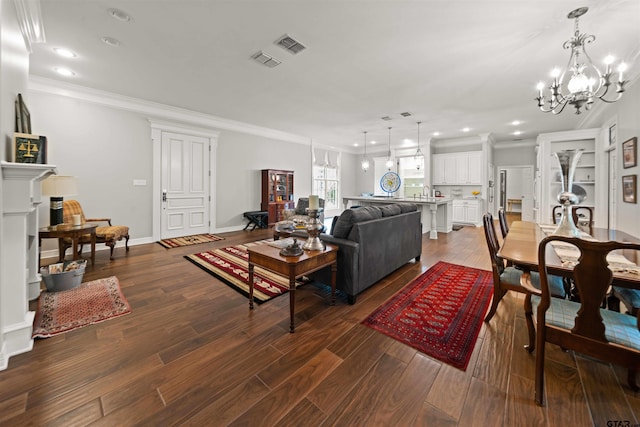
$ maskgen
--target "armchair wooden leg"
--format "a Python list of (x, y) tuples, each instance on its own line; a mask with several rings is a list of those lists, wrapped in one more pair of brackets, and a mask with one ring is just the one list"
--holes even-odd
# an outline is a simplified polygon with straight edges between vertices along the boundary
[(107, 242), (106, 245), (110, 247), (110, 260), (113, 260), (113, 254), (115, 246), (115, 241), (111, 242)]
[(129, 250), (128, 244), (129, 238), (130, 238), (128, 234), (126, 235), (125, 236), (125, 246), (127, 253)]

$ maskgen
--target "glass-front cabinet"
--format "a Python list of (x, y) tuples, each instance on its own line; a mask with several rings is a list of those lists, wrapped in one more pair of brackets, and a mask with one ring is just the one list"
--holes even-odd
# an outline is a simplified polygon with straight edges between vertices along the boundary
[(286, 209), (294, 209), (295, 205), (294, 196), (294, 171), (267, 169), (261, 170), (262, 182), (261, 211), (268, 212), (268, 224), (271, 225), (283, 219), (283, 211)]

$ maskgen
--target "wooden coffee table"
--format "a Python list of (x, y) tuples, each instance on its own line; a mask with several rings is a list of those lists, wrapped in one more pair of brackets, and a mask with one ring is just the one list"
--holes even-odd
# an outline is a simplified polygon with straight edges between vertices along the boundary
[(306, 251), (300, 256), (280, 256), (280, 248), (265, 243), (248, 248), (249, 294), (249, 307), (253, 310), (254, 270), (254, 266), (258, 266), (283, 275), (289, 278), (290, 314), (290, 332), (293, 333), (295, 328), (294, 322), (296, 279), (302, 276), (326, 267), (331, 267), (331, 305), (335, 305), (335, 296), (337, 265), (337, 258), (338, 246), (327, 244), (324, 250), (312, 251)]

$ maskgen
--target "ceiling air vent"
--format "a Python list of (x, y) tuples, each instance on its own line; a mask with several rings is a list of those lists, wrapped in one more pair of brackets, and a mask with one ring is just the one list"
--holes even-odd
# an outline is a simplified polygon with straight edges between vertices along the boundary
[(307, 48), (303, 44), (294, 39), (290, 36), (286, 34), (274, 42), (275, 44), (283, 48), (291, 53), (296, 54)]
[(282, 63), (281, 62), (281, 61), (261, 51), (259, 51), (250, 57), (261, 64), (266, 66), (270, 68), (273, 68)]
[(399, 114), (404, 117), (408, 117), (412, 115), (410, 112), (404, 112)]
[(380, 118), (385, 121), (389, 121), (393, 119), (389, 116), (385, 116)]

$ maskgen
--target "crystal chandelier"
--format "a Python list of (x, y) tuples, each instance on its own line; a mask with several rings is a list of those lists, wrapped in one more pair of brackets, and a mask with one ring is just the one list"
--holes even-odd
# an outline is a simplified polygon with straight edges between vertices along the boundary
[(414, 156), (415, 166), (417, 170), (420, 170), (423, 162), (424, 156), (420, 148), (420, 126), (421, 122), (417, 122), (418, 128), (418, 137), (417, 141), (418, 143), (418, 147), (416, 152)]
[(575, 19), (575, 31), (572, 38), (564, 42), (563, 49), (571, 49), (571, 54), (566, 70), (554, 69), (551, 74), (553, 79), (549, 86), (550, 94), (548, 98), (544, 97), (543, 90), (546, 85), (542, 82), (537, 84), (538, 93), (537, 102), (541, 111), (556, 114), (561, 113), (568, 103), (576, 108), (576, 114), (580, 114), (583, 107), (588, 111), (596, 98), (608, 103), (613, 103), (620, 99), (625, 89), (624, 85), (629, 82), (623, 79), (623, 74), (626, 69), (626, 64), (620, 63), (617, 68), (619, 80), (615, 83), (617, 96), (613, 99), (605, 99), (611, 85), (612, 67), (614, 60), (613, 56), (607, 56), (604, 62), (606, 66), (604, 74), (593, 64), (584, 46), (596, 40), (594, 35), (580, 34), (579, 29), (579, 17), (583, 15), (588, 11), (588, 7), (582, 7), (572, 11), (566, 16), (570, 19)]
[(366, 140), (367, 131), (364, 131), (364, 153), (363, 157), (361, 161), (361, 166), (363, 171), (366, 172), (368, 171), (370, 165), (369, 160), (367, 157), (366, 148), (366, 144), (367, 138)]
[(391, 153), (390, 142), (391, 144), (391, 127), (388, 127), (389, 133), (389, 141), (387, 159), (385, 164), (388, 170), (390, 171), (394, 164)]

